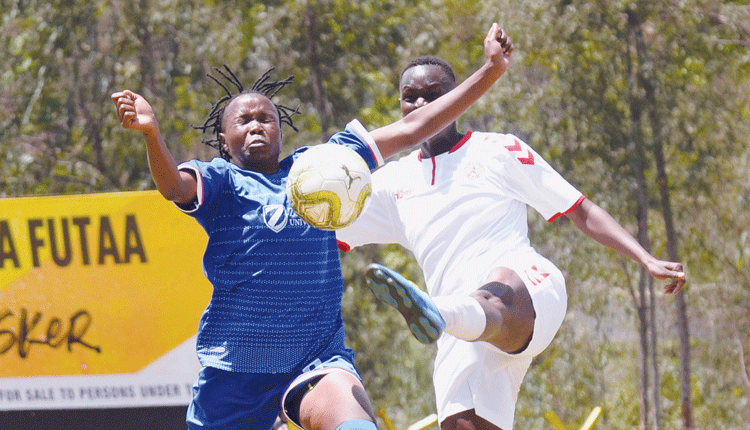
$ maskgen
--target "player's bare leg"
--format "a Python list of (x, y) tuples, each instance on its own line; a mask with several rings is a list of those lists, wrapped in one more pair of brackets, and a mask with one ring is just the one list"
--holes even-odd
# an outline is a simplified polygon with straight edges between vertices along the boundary
[(487, 283), (469, 296), (478, 301), (484, 312), (486, 319), (485, 329), (476, 340), (485, 341), (508, 353), (514, 353), (519, 352), (527, 346), (533, 333), (535, 317), (536, 316), (531, 297), (524, 283), (518, 275), (510, 269), (504, 267), (500, 267), (493, 270), (486, 281)]
[[(508, 353), (519, 353), (527, 347), (532, 336), (536, 317), (531, 297), (523, 281), (513, 270), (503, 267), (493, 269), (483, 285), (469, 295), (454, 295), (430, 298), (414, 284), (392, 270), (380, 265), (372, 264), (366, 273), (368, 284), (378, 298), (394, 307), (403, 315), (415, 336), (425, 343), (436, 340), (443, 330), (457, 338), (469, 341), (485, 341)], [(502, 430), (480, 416), (472, 409), (449, 416), (440, 423), (441, 430)], [(425, 327), (437, 329), (437, 337), (431, 332), (428, 339)], [(421, 324), (426, 321), (440, 321), (437, 325)]]
[(494, 425), (488, 421), (476, 415), (474, 409), (461, 412), (448, 417), (440, 423), (441, 430), (502, 430), (501, 428)]
[(504, 267), (494, 268), (483, 285), (469, 295), (463, 296), (454, 295), (430, 298), (413, 283), (391, 269), (377, 264), (371, 264), (366, 273), (368, 285), (379, 299), (389, 304), (402, 314), (415, 337), (423, 343), (435, 342), (443, 330), (454, 336), (467, 341), (485, 341), (508, 353), (520, 352), (528, 343), (533, 332), (535, 313), (530, 295), (523, 281), (513, 270)]
[(305, 429), (314, 430), (333, 430), (337, 428), (343, 423), (355, 420), (363, 420), (375, 423), (375, 415), (373, 409), (363, 386), (359, 379), (354, 375), (346, 371), (342, 370), (332, 372), (326, 375), (316, 383), (308, 388), (309, 392), (304, 395), (299, 407), (299, 414), (300, 422)]

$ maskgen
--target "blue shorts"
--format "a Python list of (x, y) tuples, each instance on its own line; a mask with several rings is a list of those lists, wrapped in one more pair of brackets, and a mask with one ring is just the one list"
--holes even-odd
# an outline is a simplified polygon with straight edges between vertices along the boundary
[(189, 429), (236, 430), (269, 430), (273, 425), (281, 409), (281, 398), (289, 386), (298, 376), (310, 371), (334, 367), (344, 369), (359, 377), (353, 363), (354, 353), (348, 348), (318, 358), (299, 371), (285, 374), (258, 374), (231, 372), (205, 366), (199, 374), (199, 378), (193, 386), (193, 399), (188, 408), (186, 421)]

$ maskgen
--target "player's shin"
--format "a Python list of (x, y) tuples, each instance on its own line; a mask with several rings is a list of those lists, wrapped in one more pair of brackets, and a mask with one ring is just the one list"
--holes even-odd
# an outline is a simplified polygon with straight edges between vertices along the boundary
[(444, 331), (460, 339), (468, 341), (475, 341), (482, 335), (486, 327), (486, 316), (483, 309), (477, 300), (469, 296), (442, 296), (432, 298), (435, 304), (446, 324)]

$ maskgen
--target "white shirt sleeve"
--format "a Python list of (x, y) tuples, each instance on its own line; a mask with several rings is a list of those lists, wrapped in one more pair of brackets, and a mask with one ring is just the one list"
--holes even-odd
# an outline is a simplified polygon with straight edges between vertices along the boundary
[(350, 225), (336, 231), (336, 236), (339, 243), (339, 248), (345, 251), (355, 247), (370, 244), (387, 244), (396, 243), (408, 248), (402, 224), (397, 214), (393, 192), (387, 187), (387, 165), (372, 174), (372, 193), (369, 204), (356, 221)]
[(499, 181), (504, 182), (508, 192), (512, 193), (519, 201), (523, 202), (537, 210), (544, 218), (550, 222), (560, 216), (568, 213), (580, 204), (584, 197), (581, 192), (574, 187), (553, 168), (537, 153), (525, 143), (513, 135), (505, 135), (503, 146), (507, 151), (502, 151), (497, 155), (504, 163), (504, 168), (496, 170), (500, 172)]

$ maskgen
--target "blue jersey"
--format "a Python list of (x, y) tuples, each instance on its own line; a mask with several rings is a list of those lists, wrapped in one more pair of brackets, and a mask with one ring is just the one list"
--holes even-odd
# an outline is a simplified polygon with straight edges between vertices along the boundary
[[(195, 218), (209, 235), (203, 261), (204, 273), (214, 288), (212, 297), (200, 320), (197, 342), (198, 357), (202, 365), (235, 372), (258, 373), (286, 373), (297, 370), (329, 349), (344, 347), (344, 332), (341, 311), (343, 281), (335, 233), (316, 229), (303, 222), (291, 207), (286, 194), (286, 182), (291, 164), (306, 147), (281, 160), (278, 172), (270, 175), (245, 170), (220, 158), (205, 162), (195, 160), (181, 165), (179, 169), (193, 171), (198, 182), (197, 201), (190, 207), (180, 208)], [(352, 121), (345, 130), (333, 136), (328, 142), (347, 145), (359, 153), (373, 170), (383, 161), (371, 137), (358, 121)]]

